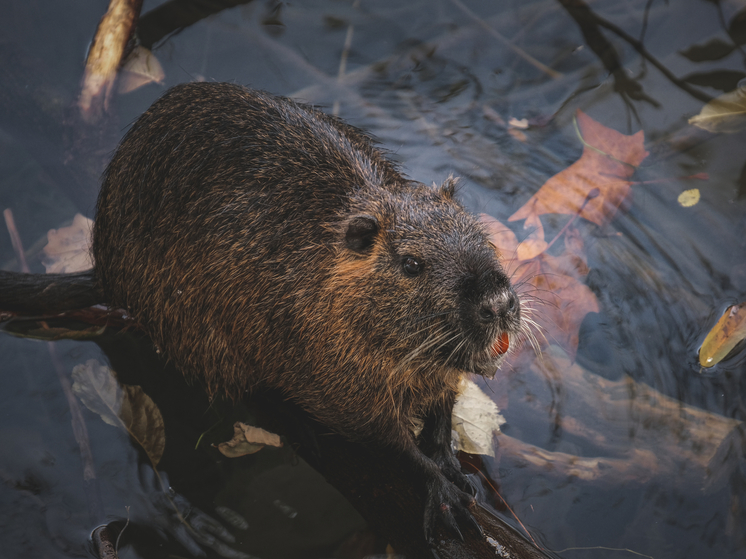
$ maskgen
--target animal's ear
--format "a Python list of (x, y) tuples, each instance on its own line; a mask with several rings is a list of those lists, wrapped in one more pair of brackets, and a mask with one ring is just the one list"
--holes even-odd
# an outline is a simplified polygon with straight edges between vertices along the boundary
[(441, 192), (444, 197), (452, 199), (455, 195), (458, 178), (454, 178), (453, 176), (449, 176), (443, 183), (440, 188)]
[(365, 214), (361, 214), (352, 217), (347, 223), (347, 228), (345, 234), (345, 246), (351, 250), (358, 252), (365, 252), (372, 246), (379, 229), (378, 221), (372, 216)]

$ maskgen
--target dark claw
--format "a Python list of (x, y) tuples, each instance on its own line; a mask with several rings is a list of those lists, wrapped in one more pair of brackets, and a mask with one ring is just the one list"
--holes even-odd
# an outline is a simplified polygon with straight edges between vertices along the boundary
[(443, 477), (439, 476), (436, 481), (429, 488), (425, 506), (424, 525), (425, 536), (428, 543), (432, 543), (436, 525), (440, 522), (459, 540), (465, 541), (460, 527), (473, 527), (477, 532), (482, 533), (482, 529), (472, 516), (468, 506), (474, 503), (474, 497), (462, 491)]
[(472, 482), (470, 478), (459, 471), (459, 475), (455, 476), (455, 479), (451, 480), (454, 483), (464, 492), (472, 496), (472, 497), (476, 497), (477, 493), (477, 488)]
[(460, 463), (456, 457), (448, 451), (448, 454), (438, 457), (434, 457), (434, 460), (441, 470), (447, 479), (453, 483), (464, 492), (474, 496), (477, 494), (477, 489), (466, 474), (461, 471)]
[(459, 529), (455, 519), (448, 505), (442, 504), (440, 509), (444, 510), (443, 516), (443, 520), (449, 530), (462, 542), (464, 541), (463, 535)]
[(469, 512), (466, 519), (464, 519), (471, 527), (473, 529), (479, 533), (480, 537), (484, 537), (484, 532), (480, 524), (476, 520), (473, 515)]

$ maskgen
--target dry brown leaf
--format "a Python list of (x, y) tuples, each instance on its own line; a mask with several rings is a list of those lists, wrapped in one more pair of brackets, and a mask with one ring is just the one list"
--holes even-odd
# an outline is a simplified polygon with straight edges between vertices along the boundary
[(746, 339), (746, 302), (736, 306), (730, 306), (707, 335), (701, 347), (699, 355), (700, 365), (706, 368), (712, 367), (724, 359), (741, 340)]
[(233, 458), (255, 453), (262, 449), (265, 445), (281, 447), (282, 443), (279, 436), (260, 428), (244, 424), (238, 421), (234, 425), (234, 434), (232, 439), (217, 445), (218, 450), (227, 457)]
[(56, 230), (52, 228), (47, 234), (48, 242), (43, 251), (45, 255), (43, 261), (47, 273), (69, 273), (87, 270), (93, 268), (93, 261), (90, 249), (93, 221), (80, 214), (76, 214), (71, 225)]
[[(527, 219), (533, 214), (560, 213), (574, 215), (580, 212), (580, 217), (602, 226), (611, 220), (629, 192), (631, 184), (629, 180), (635, 170), (648, 154), (644, 147), (644, 133), (640, 131), (630, 137), (604, 126), (578, 110), (577, 121), (585, 145), (581, 158), (570, 166), (548, 180), (528, 202), (510, 217), (509, 221)], [(596, 187), (600, 193), (593, 199), (587, 200), (589, 194)]]

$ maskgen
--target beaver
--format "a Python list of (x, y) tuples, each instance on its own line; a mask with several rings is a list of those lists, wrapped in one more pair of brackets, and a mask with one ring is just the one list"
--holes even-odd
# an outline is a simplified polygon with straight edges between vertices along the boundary
[[(466, 372), (492, 376), (520, 330), (520, 303), (481, 223), (456, 200), (454, 179), (433, 187), (405, 178), (368, 135), (336, 118), (288, 99), (226, 83), (189, 83), (170, 89), (130, 127), (104, 174), (93, 233), (95, 275), (109, 305), (126, 309), (158, 346), (184, 373), (202, 378), (210, 392), (239, 396), (257, 387), (277, 388), (329, 428), (354, 441), (396, 449), (420, 482), (425, 506), (424, 532), (429, 541), (439, 520), (460, 536), (459, 525), (476, 525), (468, 509), (474, 498), (451, 448), (451, 413), (460, 379)], [(415, 417), (425, 422), (418, 439), (410, 428)]]

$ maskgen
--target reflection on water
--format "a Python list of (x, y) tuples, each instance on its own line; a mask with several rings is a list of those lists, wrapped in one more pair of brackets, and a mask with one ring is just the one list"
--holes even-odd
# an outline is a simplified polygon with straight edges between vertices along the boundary
[[(591, 4), (545, 0), (517, 3), (443, 0), (408, 3), (319, 1), (302, 3), (228, 2), (195, 16), (186, 2), (144, 2), (141, 38), (165, 67), (166, 86), (193, 79), (235, 81), (318, 104), (371, 131), (414, 179), (439, 182), (452, 173), (462, 178), (461, 198), (471, 208), (505, 222), (550, 177), (577, 160), (583, 148), (571, 122), (578, 107), (605, 126), (629, 135), (643, 129), (649, 156), (637, 170), (625, 211), (604, 229), (580, 223), (589, 272), (584, 280), (598, 300), (599, 312), (584, 316), (573, 361), (548, 338), (543, 360), (518, 359), (484, 389), (500, 404), (508, 423), (495, 460), (484, 459), (483, 466), (517, 516), (546, 547), (565, 557), (624, 557), (623, 548), (652, 557), (742, 557), (746, 549), (746, 468), (744, 464), (746, 375), (742, 348), (704, 375), (697, 364), (697, 347), (728, 305), (746, 300), (744, 131), (714, 134), (686, 124), (708, 100), (735, 89), (745, 74), (746, 13), (737, 2), (598, 2)], [(92, 525), (87, 504), (94, 489), (109, 518), (124, 518), (127, 504), (150, 502), (150, 488), (139, 473), (137, 453), (122, 435), (86, 414), (98, 475), (96, 484), (84, 483), (67, 407), (45, 349), (39, 343), (2, 336), (2, 384), (0, 527), (4, 544), (16, 556), (79, 556)], [(15, 0), (0, 22), (3, 87), (0, 102), (0, 206), (12, 208), (35, 271), (42, 236), (79, 213), (91, 214), (95, 195), (70, 168), (64, 110), (75, 100), (86, 48), (103, 8), (98, 2), (78, 2), (73, 6)], [(292, 496), (265, 490), (286, 485), (271, 472), (278, 464), (264, 464), (251, 471), (271, 484), (240, 483), (266, 507), (242, 512), (264, 527), (236, 545), (246, 553), (277, 557), (331, 555), (349, 533), (362, 529), (359, 520), (306, 471), (293, 475), (307, 481), (307, 500), (288, 504), (300, 513), (291, 520), (271, 503), (293, 501)], [(207, 484), (172, 465), (188, 459), (180, 456), (164, 467), (176, 489), (204, 506), (237, 506), (227, 475), (215, 473)], [(116, 100), (97, 147), (102, 161), (128, 124), (163, 91), (152, 84)], [(67, 370), (91, 356), (104, 360), (91, 344), (65, 342), (61, 352)], [(297, 521), (321, 514), (307, 503), (326, 503), (327, 526), (295, 534)], [(0, 235), (0, 266), (18, 269), (8, 236)], [(547, 215), (541, 218), (548, 239), (563, 228), (569, 216)], [(133, 522), (155, 525), (155, 510), (134, 504)], [(700, 189), (700, 203), (685, 208), (676, 201), (682, 190)], [(344, 75), (338, 76), (340, 59), (349, 28), (353, 31)], [(520, 221), (508, 224), (520, 240), (527, 236)], [(175, 427), (169, 437), (191, 438)], [(708, 181), (686, 178), (707, 172)], [(204, 466), (214, 473), (214, 463), (203, 457)], [(293, 544), (272, 545), (283, 537)], [(526, 128), (509, 124), (526, 119)]]

